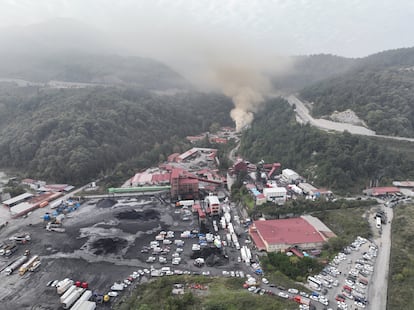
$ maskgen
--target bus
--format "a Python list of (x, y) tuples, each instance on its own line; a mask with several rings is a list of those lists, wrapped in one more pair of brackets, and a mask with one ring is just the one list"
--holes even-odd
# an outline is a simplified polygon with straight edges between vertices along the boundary
[(308, 284), (314, 289), (317, 290), (321, 290), (321, 288), (322, 284), (320, 280), (316, 279), (315, 277), (309, 276), (307, 280), (308, 280)]

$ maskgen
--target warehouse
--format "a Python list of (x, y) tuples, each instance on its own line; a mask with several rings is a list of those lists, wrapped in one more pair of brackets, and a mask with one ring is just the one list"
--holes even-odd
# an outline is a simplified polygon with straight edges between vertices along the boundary
[(287, 196), (287, 192), (286, 188), (282, 187), (272, 187), (268, 188), (264, 188), (263, 190), (263, 194), (265, 195), (267, 201), (270, 201), (280, 205), (283, 205), (286, 201)]
[(29, 193), (24, 193), (22, 194), (7, 200), (3, 202), (4, 205), (9, 208), (27, 200), (33, 196), (33, 194)]
[(324, 243), (330, 238), (336, 235), (318, 219), (311, 216), (302, 216), (302, 217), (286, 219), (270, 220), (264, 220), (254, 221), (253, 225), (249, 228), (249, 233), (257, 248), (268, 252), (273, 252), (284, 251), (291, 247), (296, 246), (303, 250), (321, 249)]

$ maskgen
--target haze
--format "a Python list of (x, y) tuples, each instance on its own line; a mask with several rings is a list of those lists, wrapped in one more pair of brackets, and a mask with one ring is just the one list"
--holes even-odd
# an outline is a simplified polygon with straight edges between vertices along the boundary
[[(22, 48), (18, 39), (13, 40), (16, 29), (25, 34), (32, 29), (44, 31), (35, 40), (44, 40), (39, 46), (42, 51), (56, 48), (106, 52), (117, 54), (142, 56), (161, 60), (174, 68), (194, 84), (208, 88), (221, 89), (224, 94), (232, 97), (236, 105), (231, 116), (236, 116), (235, 123), (239, 130), (250, 122), (260, 102), (269, 89), (266, 77), (269, 72), (274, 76), (286, 72), (291, 64), (286, 55), (328, 53), (351, 57), (359, 57), (384, 50), (414, 45), (413, 23), (414, 11), (414, 2), (407, 0), (393, 1), (357, 0), (328, 1), (324, 0), (276, 1), (176, 1), (92, 0), (85, 1), (79, 0), (22, 0), (18, 1), (4, 0), (0, 6), (0, 34), (9, 34), (9, 39), (0, 49), (9, 49), (13, 45), (17, 51)], [(58, 19), (60, 26), (63, 21), (70, 21), (66, 30), (56, 24), (35, 25)], [(48, 36), (44, 35), (45, 26)]]

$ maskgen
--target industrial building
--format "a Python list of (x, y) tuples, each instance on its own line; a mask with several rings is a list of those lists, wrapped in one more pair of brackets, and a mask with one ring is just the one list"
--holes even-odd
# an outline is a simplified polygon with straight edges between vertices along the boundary
[(400, 193), (400, 189), (396, 187), (390, 186), (388, 187), (375, 187), (364, 190), (363, 193), (367, 195), (376, 197), (381, 196), (385, 196)]
[(292, 183), (300, 179), (300, 178), (299, 174), (294, 171), (290, 169), (283, 169), (282, 172), (282, 176), (287, 182)]
[(265, 188), (263, 189), (263, 193), (267, 201), (270, 201), (280, 205), (282, 205), (286, 202), (287, 192), (286, 188), (282, 187), (268, 187), (270, 188)]
[(297, 218), (270, 220), (262, 220), (254, 221), (249, 229), (249, 233), (257, 248), (259, 250), (270, 252), (285, 251), (290, 248), (296, 246), (303, 250), (321, 249), (324, 243), (330, 238), (336, 235), (318, 219), (311, 216), (302, 216)]
[(215, 165), (218, 160), (216, 157), (217, 153), (217, 149), (207, 148), (193, 148), (181, 154), (176, 153), (172, 154), (168, 157), (168, 162), (160, 164), (157, 168), (150, 168), (144, 171), (137, 173), (124, 184), (120, 190), (129, 188), (131, 192), (135, 190), (139, 191), (141, 187), (151, 191), (151, 187), (169, 186), (171, 200), (176, 201), (184, 199), (199, 199), (199, 191), (212, 192), (216, 191), (216, 188), (226, 182), (218, 173)]
[(32, 197), (33, 197), (33, 194), (29, 193), (24, 193), (20, 195), (19, 195), (7, 200), (3, 201), (3, 205), (10, 208), (16, 205), (25, 201), (26, 201)]

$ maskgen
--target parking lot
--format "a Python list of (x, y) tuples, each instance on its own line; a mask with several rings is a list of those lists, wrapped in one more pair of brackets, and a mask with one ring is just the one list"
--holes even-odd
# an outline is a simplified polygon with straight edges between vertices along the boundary
[[(233, 247), (226, 247), (225, 256), (221, 250), (212, 246), (202, 248), (196, 255), (205, 260), (202, 269), (194, 265), (195, 252), (191, 250), (194, 244), (199, 244), (198, 238), (185, 238), (181, 235), (184, 231), (191, 231), (195, 237), (200, 229), (211, 230), (208, 223), (200, 228), (197, 216), (192, 215), (184, 220), (183, 211), (154, 197), (143, 197), (127, 199), (92, 201), (83, 203), (77, 211), (71, 213), (64, 221), (65, 233), (46, 231), (42, 217), (47, 209), (37, 209), (29, 217), (15, 220), (0, 232), (0, 240), (6, 240), (13, 234), (23, 231), (30, 233), (33, 238), (30, 242), (19, 247), (18, 251), (8, 258), (2, 257), (0, 263), (4, 267), (28, 250), (33, 254), (40, 256), (41, 264), (39, 271), (19, 276), (17, 272), (7, 277), (2, 271), (2, 293), (0, 298), (3, 309), (47, 309), (57, 309), (59, 305), (59, 297), (54, 288), (45, 286), (52, 280), (60, 280), (70, 278), (76, 281), (88, 282), (90, 289), (100, 294), (107, 294), (115, 282), (124, 282), (134, 271), (159, 270), (164, 267), (171, 267), (176, 273), (220, 275), (235, 276), (248, 267), (239, 260), (240, 252)], [(147, 250), (159, 234), (163, 231), (175, 235), (165, 239), (172, 242), (158, 241), (163, 253), (157, 253)], [(172, 264), (174, 256), (179, 256), (181, 260), (176, 266)], [(145, 281), (151, 276), (147, 272), (141, 281)], [(178, 247), (174, 240), (182, 240), (183, 244)], [(222, 230), (219, 234), (225, 241), (225, 235)], [(151, 256), (156, 258), (151, 263), (147, 260)], [(244, 236), (239, 239), (244, 245)]]

